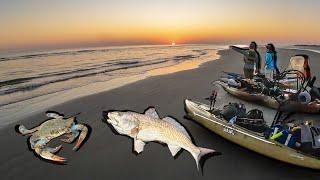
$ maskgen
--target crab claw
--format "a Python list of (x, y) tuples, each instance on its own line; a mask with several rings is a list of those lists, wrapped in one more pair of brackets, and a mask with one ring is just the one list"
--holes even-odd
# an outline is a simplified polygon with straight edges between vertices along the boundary
[(84, 141), (86, 137), (88, 132), (88, 128), (84, 125), (80, 124), (75, 124), (77, 125), (73, 125), (71, 129), (73, 130), (71, 131), (81, 131), (81, 133), (80, 134), (77, 142), (73, 149), (73, 150), (77, 150), (81, 145), (83, 141)]
[[(47, 148), (41, 149), (40, 147), (36, 147), (38, 148), (35, 148), (35, 152), (40, 156), (45, 159), (53, 161), (62, 163), (65, 162), (66, 162), (66, 158), (61, 157), (53, 154), (52, 152), (51, 154), (51, 150), (55, 150), (57, 148)], [(59, 149), (62, 147), (59, 147), (61, 146), (57, 147)]]
[(57, 153), (62, 147), (62, 145), (60, 145), (54, 148), (47, 147), (47, 150), (52, 153)]

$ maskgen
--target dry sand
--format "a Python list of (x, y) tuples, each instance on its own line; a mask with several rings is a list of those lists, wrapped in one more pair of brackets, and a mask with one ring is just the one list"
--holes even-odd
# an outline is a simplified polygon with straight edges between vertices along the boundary
[[(63, 143), (64, 148), (58, 154), (69, 159), (68, 165), (58, 165), (43, 161), (36, 157), (28, 148), (26, 138), (18, 134), (14, 130), (16, 123), (0, 130), (0, 179), (114, 179), (157, 179), (161, 180), (178, 179), (296, 179), (316, 179), (320, 178), (320, 172), (290, 165), (265, 157), (227, 141), (195, 123), (184, 118), (183, 99), (189, 98), (205, 102), (203, 98), (208, 96), (212, 89), (211, 82), (220, 77), (222, 70), (241, 73), (243, 65), (241, 55), (229, 50), (220, 51), (221, 56), (220, 60), (205, 63), (196, 69), (148, 78), (120, 88), (70, 101), (50, 109), (69, 115), (81, 112), (78, 118), (78, 122), (83, 122), (91, 125), (92, 131), (88, 140), (78, 152), (72, 152), (72, 145)], [(189, 153), (184, 150), (176, 159), (172, 158), (168, 148), (157, 143), (150, 143), (145, 146), (145, 150), (139, 155), (132, 154), (132, 140), (126, 137), (114, 134), (108, 125), (101, 121), (101, 114), (103, 110), (117, 109), (122, 110), (131, 110), (142, 112), (149, 106), (154, 106), (162, 117), (168, 115), (175, 117), (186, 127), (191, 134), (196, 145), (215, 149), (223, 154), (206, 159), (203, 175), (197, 171), (195, 161)], [(319, 54), (312, 52), (292, 50), (280, 50), (279, 58), (282, 67), (287, 66), (289, 57), (295, 54), (304, 53), (310, 55), (311, 63), (313, 72), (319, 77), (319, 73), (314, 69), (320, 69)], [(18, 122), (29, 128), (37, 125), (46, 118), (43, 112)], [(222, 91), (219, 95), (218, 101), (220, 105), (230, 101), (239, 102), (240, 100), (231, 97)], [(264, 108), (266, 118), (272, 118), (274, 111)], [(300, 115), (296, 118), (319, 118), (319, 116)], [(248, 109), (258, 106), (246, 103)]]

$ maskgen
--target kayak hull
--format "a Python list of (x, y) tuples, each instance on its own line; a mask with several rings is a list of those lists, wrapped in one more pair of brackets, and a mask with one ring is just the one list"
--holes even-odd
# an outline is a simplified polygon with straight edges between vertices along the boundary
[(295, 165), (308, 168), (320, 170), (320, 160), (312, 156), (301, 153), (298, 151), (283, 145), (275, 141), (265, 139), (262, 135), (246, 129), (234, 124), (235, 125), (231, 125), (208, 112), (209, 106), (189, 100), (185, 100), (185, 109), (187, 113), (190, 118), (199, 123), (213, 132), (230, 141), (253, 151), (271, 158)]
[[(230, 94), (240, 99), (247, 101), (252, 102), (268, 107), (275, 109), (279, 109), (279, 104), (276, 100), (276, 99), (270, 96), (267, 96), (263, 94), (257, 94), (246, 92), (246, 91), (231, 87), (226, 84), (226, 83), (222, 82), (218, 82), (219, 86), (220, 84), (224, 90)], [(320, 113), (320, 103), (314, 101), (306, 104), (294, 101), (288, 101), (284, 104), (280, 106), (280, 110), (284, 112), (293, 112), (306, 113), (310, 113), (315, 114)]]
[(229, 87), (226, 83), (220, 82), (217, 83), (222, 86), (225, 91), (234, 96), (241, 99), (246, 101), (255, 102), (260, 104), (271, 108), (276, 109), (279, 107), (279, 103), (273, 98), (272, 97), (261, 94), (251, 94), (247, 92), (233, 87)]

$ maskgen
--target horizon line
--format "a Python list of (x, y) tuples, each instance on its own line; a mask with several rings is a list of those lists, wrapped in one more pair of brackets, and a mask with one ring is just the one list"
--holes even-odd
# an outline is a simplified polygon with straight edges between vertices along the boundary
[[(39, 54), (43, 51), (54, 53), (62, 49), (67, 50), (63, 52), (67, 52), (72, 51), (79, 49), (77, 50), (87, 50), (95, 48), (104, 48), (119, 47), (148, 46), (171, 46), (192, 45), (219, 45), (223, 46), (230, 45), (245, 45), (244, 41), (242, 41), (237, 43), (233, 42), (234, 43), (228, 42), (215, 42), (191, 43), (193, 42), (187, 43), (175, 43), (175, 45), (162, 43), (134, 43), (122, 44), (90, 45), (90, 43), (87, 45), (61, 45), (60, 47), (56, 47), (53, 45), (46, 45), (34, 47), (26, 48), (27, 47), (9, 48), (0, 48), (0, 53), (21, 53), (25, 52), (26, 54), (23, 55), (34, 55)], [(318, 44), (300, 43), (275, 43), (275, 44), (291, 46), (300, 46), (298, 45), (307, 46), (318, 46)], [(261, 46), (265, 46), (264, 43), (260, 43), (261, 44), (263, 44)], [(0, 57), (1, 58), (7, 58), (5, 57)], [(248, 43), (251, 41), (247, 41)], [(11, 56), (6, 56), (9, 57)]]

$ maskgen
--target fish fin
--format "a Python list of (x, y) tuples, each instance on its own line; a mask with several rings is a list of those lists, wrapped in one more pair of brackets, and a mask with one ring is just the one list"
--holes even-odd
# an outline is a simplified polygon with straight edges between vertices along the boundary
[(178, 122), (174, 119), (170, 117), (166, 117), (161, 120), (163, 120), (173, 125), (178, 128), (180, 132), (181, 132), (187, 137), (191, 140), (191, 138), (186, 129)]
[(196, 162), (197, 167), (198, 171), (200, 169), (199, 167), (199, 163), (202, 157), (208, 154), (215, 153), (216, 151), (212, 149), (203, 148), (201, 147), (197, 147), (199, 148), (199, 152), (191, 153), (194, 158)]
[(131, 131), (131, 134), (129, 134), (133, 137), (136, 137), (139, 132), (139, 128), (137, 126), (135, 129), (134, 127)]
[(64, 116), (63, 115), (58, 113), (59, 112), (52, 111), (48, 111), (45, 113), (47, 117), (53, 118), (57, 118), (55, 119), (59, 118), (63, 118)]
[(173, 157), (181, 150), (181, 147), (173, 145), (168, 145), (168, 147)]
[(159, 119), (160, 118), (157, 112), (156, 113), (156, 109), (153, 107), (148, 108), (145, 112), (145, 116), (146, 115), (153, 118)]
[(144, 150), (145, 142), (142, 141), (137, 139), (134, 139), (134, 151), (135, 151), (139, 154), (140, 153)]

